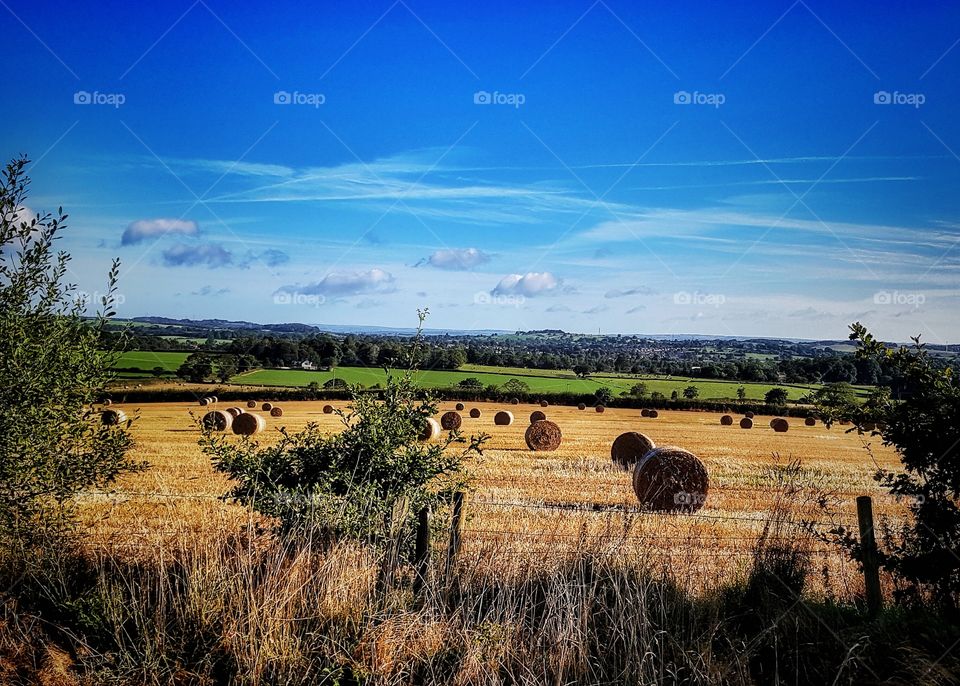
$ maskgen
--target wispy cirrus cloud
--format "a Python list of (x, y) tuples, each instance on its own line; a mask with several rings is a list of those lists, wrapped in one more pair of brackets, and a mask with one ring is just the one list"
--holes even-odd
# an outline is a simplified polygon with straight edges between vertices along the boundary
[(637, 295), (655, 295), (659, 292), (645, 285), (626, 289), (616, 289), (608, 290), (603, 297), (610, 299), (619, 298)]

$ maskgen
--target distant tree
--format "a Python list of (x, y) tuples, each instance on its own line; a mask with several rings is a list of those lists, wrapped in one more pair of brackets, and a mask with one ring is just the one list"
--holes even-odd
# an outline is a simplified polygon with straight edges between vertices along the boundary
[(642, 398), (646, 396), (648, 391), (648, 387), (646, 383), (642, 382), (638, 382), (631, 387), (630, 391), (630, 395), (634, 396), (638, 398)]
[(323, 384), (323, 388), (328, 389), (345, 389), (349, 386), (347, 382), (341, 378), (335, 377), (328, 380)]
[(772, 405), (785, 405), (788, 399), (789, 395), (787, 390), (782, 388), (772, 388), (764, 394), (765, 402)]
[(214, 365), (214, 372), (217, 379), (222, 383), (227, 383), (232, 377), (236, 375), (238, 368), (237, 359), (232, 355), (219, 355)]
[(671, 399), (673, 400), (677, 400), (679, 396), (678, 392), (677, 390), (673, 390), (671, 393)]
[(657, 401), (659, 401), (665, 399), (665, 397), (663, 393), (658, 391), (653, 391), (651, 394), (651, 399)]
[(501, 388), (505, 393), (513, 395), (527, 395), (530, 391), (530, 387), (526, 382), (513, 378), (504, 383)]
[(165, 373), (165, 369), (161, 366), (158, 365), (153, 367), (151, 371), (152, 375), (157, 378), (162, 377)]
[(818, 413), (825, 422), (829, 423), (848, 416), (854, 412), (857, 406), (855, 390), (847, 382), (836, 382), (827, 384), (813, 393), (812, 398)]
[(459, 388), (473, 390), (478, 390), (483, 388), (483, 383), (479, 378), (473, 377), (462, 379), (457, 385)]
[(695, 386), (692, 385), (685, 388), (683, 392), (684, 398), (689, 399), (696, 399), (699, 395), (699, 389)]
[(738, 400), (742, 401), (746, 399), (746, 390), (743, 386), (739, 386), (741, 387), (738, 387), (736, 392)]
[(178, 377), (193, 383), (201, 383), (212, 377), (214, 372), (213, 358), (210, 354), (199, 352), (190, 354), (180, 366), (176, 373)]
[(585, 378), (589, 376), (593, 370), (589, 365), (580, 363), (573, 366), (572, 371), (580, 378)]
[(597, 388), (594, 394), (596, 402), (599, 404), (609, 404), (614, 398), (614, 392), (609, 388), (605, 387)]

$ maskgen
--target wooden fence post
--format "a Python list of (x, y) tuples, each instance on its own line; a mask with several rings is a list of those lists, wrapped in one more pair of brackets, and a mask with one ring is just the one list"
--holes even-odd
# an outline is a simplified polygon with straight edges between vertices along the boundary
[(459, 551), (461, 539), (464, 495), (462, 491), (457, 491), (453, 497), (453, 502), (451, 524), (445, 569), (445, 580), (448, 585), (449, 583), (455, 559)]
[(430, 565), (430, 512), (429, 507), (424, 507), (418, 513), (418, 517), (416, 537), (415, 562), (416, 573), (414, 581), (414, 593), (420, 593), (427, 581)]
[(856, 500), (862, 559), (868, 612), (873, 616), (881, 610), (883, 603), (883, 599), (879, 575), (879, 561), (874, 526), (872, 507), (872, 500), (870, 496), (859, 496)]

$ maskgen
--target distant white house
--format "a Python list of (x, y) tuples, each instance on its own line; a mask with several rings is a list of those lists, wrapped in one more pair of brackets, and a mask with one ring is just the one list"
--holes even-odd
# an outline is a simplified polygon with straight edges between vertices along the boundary
[(298, 366), (304, 370), (310, 370), (312, 371), (317, 369), (317, 365), (313, 362), (309, 360), (305, 360), (300, 362), (295, 363), (294, 366)]

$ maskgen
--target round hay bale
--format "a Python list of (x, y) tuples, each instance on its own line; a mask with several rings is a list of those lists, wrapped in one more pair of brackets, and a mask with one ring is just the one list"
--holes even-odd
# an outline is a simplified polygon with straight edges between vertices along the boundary
[(745, 413), (745, 417), (752, 419), (753, 419), (755, 415), (754, 414), (752, 411), (748, 411)]
[(202, 419), (202, 424), (205, 429), (209, 431), (224, 431), (231, 427), (234, 419), (233, 415), (225, 411), (215, 410), (205, 414)]
[(328, 404), (323, 406), (322, 410), (324, 414), (331, 414), (334, 412), (334, 408), (330, 405)]
[(418, 438), (422, 442), (439, 439), (441, 431), (440, 423), (433, 418), (425, 417)]
[(598, 413), (602, 413), (605, 411), (605, 407), (602, 405), (597, 405), (594, 410)]
[(512, 398), (510, 402), (511, 402), (512, 405), (519, 405), (520, 402), (518, 398)]
[(204, 397), (199, 400), (199, 405), (203, 407), (207, 406), (210, 402), (209, 398)]
[(582, 411), (586, 409), (586, 404), (581, 402), (581, 403), (578, 404), (578, 410), (580, 410)]
[(460, 428), (462, 424), (462, 417), (457, 411), (449, 411), (441, 415), (440, 424), (444, 430), (455, 430)]
[(525, 436), (525, 441), (529, 449), (535, 451), (551, 451), (555, 450), (560, 446), (562, 439), (562, 434), (559, 426), (555, 423), (544, 419), (533, 423), (526, 429)]
[(508, 411), (498, 411), (494, 417), (494, 424), (502, 426), (508, 426), (512, 424), (514, 419), (513, 413)]
[(721, 425), (725, 426), (729, 426), (733, 424), (733, 417), (728, 414), (724, 414), (720, 419)]
[(258, 414), (246, 412), (234, 419), (232, 426), (233, 433), (239, 435), (250, 436), (264, 431), (266, 427), (266, 421), (264, 417)]
[(472, 408), (469, 413), (470, 418), (480, 418), (482, 414), (481, 410), (477, 408)]
[(640, 414), (641, 417), (648, 417), (650, 410), (646, 408), (642, 408)]
[(112, 405), (112, 400), (110, 399), (106, 399), (102, 402), (104, 406), (108, 406)]
[(705, 502), (709, 488), (709, 477), (706, 469), (700, 460), (690, 452), (677, 447), (660, 447), (649, 451), (635, 466), (632, 479), (634, 491), (641, 505), (646, 509), (656, 511), (677, 511), (694, 512), (700, 509)]
[(265, 412), (269, 412), (273, 407), (272, 403), (268, 402), (264, 402), (261, 406), (261, 410)]
[(126, 421), (127, 417), (124, 411), (120, 410), (110, 409), (108, 410), (104, 410), (101, 414), (101, 420), (102, 424), (110, 426), (118, 425)]
[(812, 417), (806, 417), (804, 421), (805, 426), (816, 426), (816, 419)]
[(211, 396), (210, 401), (215, 404), (219, 402), (217, 396)]
[(247, 400), (246, 406), (249, 408), (254, 408), (257, 406), (257, 402), (253, 400), (249, 400), (248, 402)]
[(639, 461), (651, 450), (656, 447), (652, 439), (640, 432), (624, 432), (616, 438), (611, 447), (611, 458), (615, 465), (626, 471)]
[(657, 410), (650, 410), (647, 416), (650, 418), (658, 418), (659, 414)]
[(753, 420), (748, 417), (743, 417), (739, 423), (740, 428), (745, 429), (752, 429), (753, 425)]
[(530, 422), (531, 424), (537, 421), (542, 421), (546, 419), (545, 413), (539, 410), (538, 410), (531, 413), (530, 418)]
[(235, 407), (231, 407), (224, 410), (234, 418), (243, 413), (242, 409)]
[(455, 408), (456, 411), (460, 412), (464, 411), (465, 407), (463, 403), (456, 403)]
[(277, 406), (274, 406), (270, 411), (270, 417), (283, 417), (283, 409)]
[(874, 422), (866, 422), (858, 427), (858, 431), (861, 433), (870, 433), (876, 430), (877, 426)]
[(539, 405), (544, 408), (549, 406), (549, 405), (548, 401), (544, 400), (540, 400)]
[(776, 432), (780, 433), (787, 432), (789, 428), (789, 423), (785, 418), (780, 417), (774, 418), (771, 422), (771, 428)]

